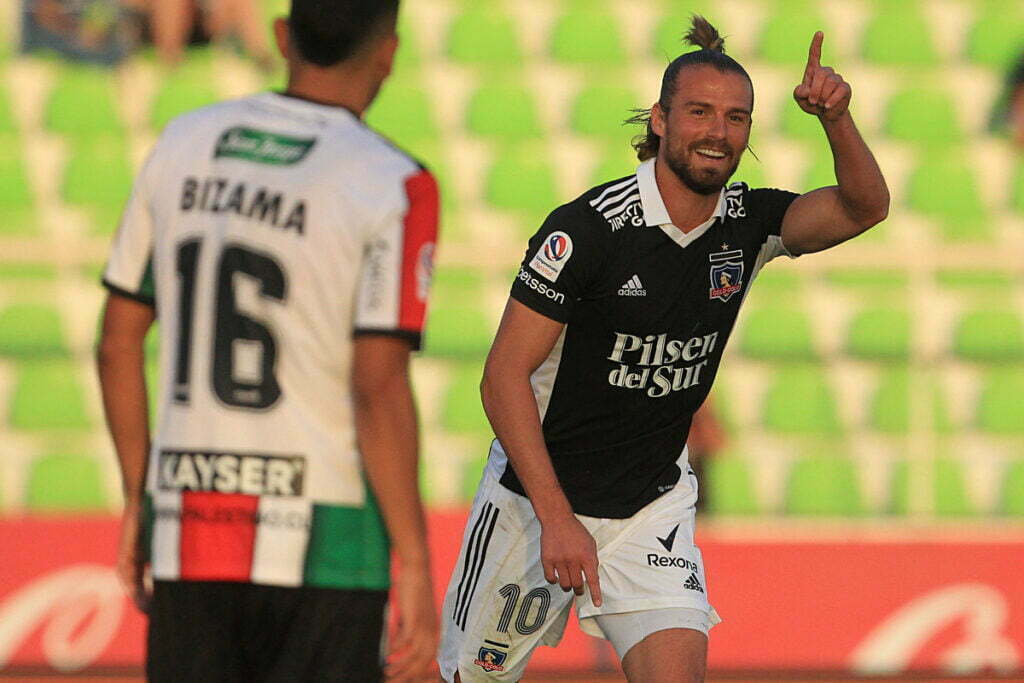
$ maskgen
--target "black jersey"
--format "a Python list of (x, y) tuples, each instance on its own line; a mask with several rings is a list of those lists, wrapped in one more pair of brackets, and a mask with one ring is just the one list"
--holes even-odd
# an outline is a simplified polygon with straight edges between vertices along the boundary
[[(739, 182), (723, 189), (714, 216), (686, 234), (672, 225), (655, 183), (653, 159), (641, 165), (635, 175), (598, 186), (552, 212), (531, 241), (510, 295), (531, 309), (566, 325), (550, 354), (530, 378), (542, 417), (543, 434), (558, 479), (577, 514), (623, 519), (675, 486), (681, 474), (678, 464), (694, 414), (708, 394), (743, 299), (760, 267), (779, 254), (789, 255), (780, 238), (782, 218), (797, 194), (773, 189), (751, 189)], [(515, 492), (525, 493), (512, 467), (507, 464), (501, 482)]]

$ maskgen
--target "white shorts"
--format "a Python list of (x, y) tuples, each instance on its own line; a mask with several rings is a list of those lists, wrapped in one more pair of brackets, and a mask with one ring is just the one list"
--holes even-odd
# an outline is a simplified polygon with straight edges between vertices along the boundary
[[(620, 655), (649, 633), (676, 625), (704, 630), (721, 621), (708, 601), (708, 588), (701, 553), (693, 543), (696, 477), (684, 475), (677, 486), (625, 520), (577, 516), (597, 542), (603, 605), (595, 608), (587, 591), (578, 597), (546, 581), (540, 559), (540, 527), (529, 500), (503, 487), (498, 480), (504, 464), (492, 453), (473, 504), (441, 614), (443, 631), (438, 660), (442, 677), (451, 682), (457, 669), (463, 682), (520, 679), (534, 649), (539, 645), (556, 646), (563, 635), (571, 606), (575, 603), (582, 630), (592, 635), (610, 638)], [(678, 614), (691, 616), (681, 621), (658, 619), (635, 622), (664, 624), (631, 639), (619, 620), (614, 633), (604, 634), (597, 616), (664, 609), (683, 608)], [(679, 464), (686, 472), (685, 453)]]

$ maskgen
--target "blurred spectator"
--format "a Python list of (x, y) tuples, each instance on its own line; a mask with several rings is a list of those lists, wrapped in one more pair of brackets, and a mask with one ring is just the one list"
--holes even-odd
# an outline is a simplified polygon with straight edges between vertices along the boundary
[(689, 456), (689, 463), (698, 481), (699, 493), (696, 505), (698, 512), (707, 509), (710, 492), (705, 486), (704, 471), (704, 466), (706, 459), (711, 458), (722, 449), (726, 441), (725, 432), (715, 413), (712, 398), (710, 395), (694, 415), (687, 441)]
[(51, 50), (76, 60), (113, 64), (119, 61), (129, 53), (132, 45), (130, 33), (126, 29), (125, 18), (117, 0), (24, 0), (22, 4), (22, 17), (21, 48), (24, 53), (39, 50)]
[(1006, 130), (1015, 144), (1024, 150), (1024, 54), (1023, 52), (1007, 76), (1004, 92), (993, 112), (991, 123), (992, 129), (996, 131)]
[(181, 61), (186, 46), (230, 39), (237, 39), (245, 53), (256, 61), (265, 70), (272, 68), (273, 63), (262, 18), (254, 0), (123, 0), (124, 6), (134, 11), (140, 19), (142, 40), (154, 44), (159, 56), (166, 64), (175, 65)]

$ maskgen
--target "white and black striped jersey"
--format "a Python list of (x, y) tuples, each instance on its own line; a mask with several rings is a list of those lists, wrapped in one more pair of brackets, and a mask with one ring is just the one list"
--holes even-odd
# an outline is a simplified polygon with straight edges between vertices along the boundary
[(430, 172), (368, 128), (348, 110), (274, 93), (261, 94), (196, 110), (173, 121), (163, 133), (138, 177), (115, 240), (103, 280), (110, 291), (156, 305), (161, 330), (159, 418), (149, 463), (147, 488), (154, 506), (153, 575), (164, 580), (232, 580), (265, 584), (381, 588), (388, 583), (388, 548), (383, 526), (363, 478), (353, 415), (352, 371), (354, 334), (396, 335), (418, 347), (424, 322), (438, 220), (438, 191)]
[[(656, 184), (653, 159), (640, 165), (635, 175), (601, 185), (553, 211), (531, 240), (510, 295), (518, 301), (565, 326), (551, 353), (530, 378), (542, 420), (543, 434), (558, 478), (576, 513), (600, 517), (628, 517), (676, 484), (681, 472), (677, 463), (686, 442), (692, 416), (707, 396), (741, 304), (756, 274), (771, 258), (788, 253), (780, 238), (782, 218), (797, 194), (773, 189), (751, 189), (739, 182), (722, 189), (714, 216), (686, 234), (672, 225)], [(512, 466), (504, 465), (503, 484), (519, 494), (524, 492)]]

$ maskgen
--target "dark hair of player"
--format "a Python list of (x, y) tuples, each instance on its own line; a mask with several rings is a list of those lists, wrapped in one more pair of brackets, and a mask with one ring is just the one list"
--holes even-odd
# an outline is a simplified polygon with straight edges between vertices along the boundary
[[(659, 99), (659, 104), (663, 112), (667, 114), (676, 91), (676, 82), (678, 74), (682, 69), (697, 66), (711, 66), (724, 73), (730, 72), (742, 74), (750, 83), (750, 76), (742, 66), (724, 52), (724, 40), (716, 29), (702, 16), (693, 15), (691, 27), (683, 37), (684, 43), (698, 47), (699, 49), (680, 55), (669, 64), (664, 72)], [(651, 128), (651, 109), (640, 109), (625, 122), (646, 126), (646, 132), (634, 138), (632, 144), (641, 162), (657, 156), (661, 138)]]
[(394, 25), (398, 12), (399, 0), (292, 0), (289, 18), (289, 28), (292, 39), (299, 53), (305, 61), (324, 67), (332, 66), (352, 56), (375, 37)]

